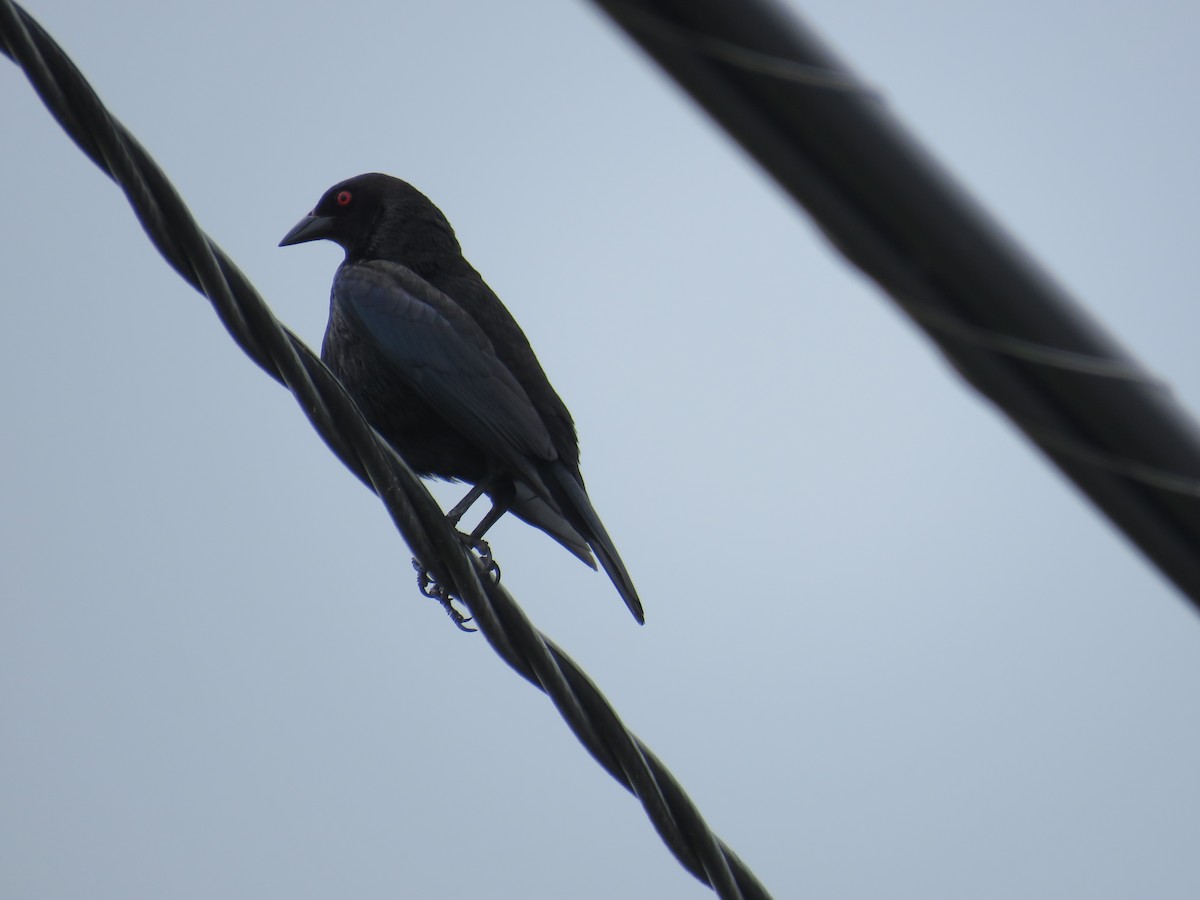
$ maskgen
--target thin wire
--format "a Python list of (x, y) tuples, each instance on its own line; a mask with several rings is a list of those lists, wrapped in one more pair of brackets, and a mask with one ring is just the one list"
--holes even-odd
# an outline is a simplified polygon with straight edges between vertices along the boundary
[(931, 307), (921, 302), (898, 297), (898, 301), (907, 312), (930, 330), (935, 330), (950, 338), (974, 344), (1017, 359), (1064, 371), (1135, 382), (1147, 387), (1167, 391), (1169, 386), (1129, 361), (1077, 352), (1016, 337), (966, 322), (957, 316)]
[(0, 49), (22, 67), (36, 91), (73, 141), (122, 188), (153, 244), (181, 277), (208, 297), (231, 336), (260, 367), (291, 390), (304, 413), (334, 453), (381, 498), (409, 547), (441, 584), (449, 585), (464, 603), (492, 648), (517, 672), (547, 694), (586, 749), (620, 783), (638, 797), (656, 830), (683, 866), (723, 898), (768, 899), (768, 892), (734, 853), (713, 834), (684, 791), (646, 746), (624, 727), (615, 711), (577, 665), (529, 622), (506, 589), (482, 580), (424, 484), (366, 422), (340, 383), (293, 333), (282, 327), (245, 276), (199, 228), (165, 175), (126, 129), (110, 115), (73, 63), (33, 18), (10, 0), (0, 0)]
[(1200, 499), (1200, 479), (1192, 478), (1134, 461), (1126, 457), (1104, 452), (1091, 445), (1076, 440), (1057, 429), (1047, 428), (1033, 422), (1021, 421), (1021, 427), (1044, 449), (1108, 471), (1157, 489), (1193, 499)]
[(646, 10), (615, 1), (608, 6), (620, 9), (624, 21), (634, 30), (739, 68), (745, 71), (764, 75), (795, 84), (822, 89), (852, 92), (879, 99), (879, 93), (848, 73), (825, 67), (804, 63), (740, 45), (725, 39), (684, 28)]

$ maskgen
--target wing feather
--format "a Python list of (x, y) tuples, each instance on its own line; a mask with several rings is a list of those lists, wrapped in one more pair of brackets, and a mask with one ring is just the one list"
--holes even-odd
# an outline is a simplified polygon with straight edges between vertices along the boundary
[(558, 458), (552, 440), (528, 395), (495, 353), (490, 341), (470, 316), (445, 295), (403, 266), (378, 260), (341, 266), (333, 283), (333, 301), (353, 327), (383, 355), (396, 374), (461, 433), (489, 455), (497, 457), (545, 496), (545, 488), (534, 466), (534, 461), (550, 461)]

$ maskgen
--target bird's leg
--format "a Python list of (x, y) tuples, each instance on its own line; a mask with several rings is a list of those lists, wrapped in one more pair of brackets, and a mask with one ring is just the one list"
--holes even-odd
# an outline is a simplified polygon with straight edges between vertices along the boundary
[(482, 541), (483, 536), (510, 508), (516, 492), (515, 484), (509, 479), (499, 480), (489, 480), (484, 483), (492, 501), (492, 506), (468, 537), (469, 542), (474, 545)]
[(486, 481), (482, 480), (473, 486), (469, 492), (446, 515), (447, 522), (452, 526), (456, 526), (462, 517), (486, 490)]
[[(460, 531), (456, 532), (465, 546), (476, 554), (476, 564), (481, 574), (498, 584), (500, 576), (500, 570), (492, 555), (490, 545), (481, 537), (508, 509), (515, 490), (510, 482), (508, 486), (493, 493), (493, 506), (474, 530), (468, 535)], [(421, 563), (414, 558), (412, 562), (417, 574), (418, 589), (425, 596), (438, 601), (461, 631), (476, 631), (465, 624), (471, 619), (463, 615), (453, 604), (455, 597), (447, 588), (438, 583)], [(482, 479), (445, 515), (449, 524), (456, 525), (467, 511), (487, 490), (491, 482), (487, 479)]]
[(492, 481), (490, 494), (492, 501), (492, 506), (472, 532), (464, 537), (464, 543), (478, 554), (483, 573), (492, 579), (495, 584), (500, 581), (500, 570), (492, 555), (490, 544), (482, 537), (509, 509), (515, 493), (515, 485), (509, 480), (498, 484)]
[[(496, 582), (499, 582), (499, 569), (491, 554), (490, 546), (481, 536), (499, 517), (492, 508), (481, 523), (470, 535), (458, 532), (460, 538), (468, 549), (477, 553), (484, 572)], [(445, 516), (451, 526), (456, 526), (462, 517), (487, 489), (489, 479), (481, 479)]]

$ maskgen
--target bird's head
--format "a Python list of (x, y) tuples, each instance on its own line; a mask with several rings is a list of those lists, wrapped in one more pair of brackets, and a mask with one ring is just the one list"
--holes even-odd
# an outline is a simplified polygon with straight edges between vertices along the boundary
[(417, 269), (425, 269), (437, 257), (447, 254), (458, 256), (460, 251), (451, 226), (438, 208), (418, 190), (402, 180), (380, 173), (369, 173), (342, 181), (327, 190), (310, 213), (298, 222), (281, 240), (280, 247), (322, 239), (332, 240), (345, 250), (347, 261), (385, 259)]

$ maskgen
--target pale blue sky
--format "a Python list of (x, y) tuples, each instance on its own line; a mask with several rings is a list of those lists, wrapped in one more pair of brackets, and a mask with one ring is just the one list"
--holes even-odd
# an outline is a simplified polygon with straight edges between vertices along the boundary
[[(507, 583), (537, 624), (581, 662), (633, 728), (678, 775), (711, 824), (778, 897), (1190, 899), (1199, 896), (1200, 618), (863, 278), (847, 267), (793, 205), (604, 18), (585, 3), (81, 3), (29, 4), (176, 183), (204, 227), (243, 267), (281, 318), (316, 346), (339, 251), (328, 245), (276, 249), (277, 240), (332, 182), (366, 170), (386, 170), (423, 188), (455, 223), (467, 253), (521, 322), (579, 425), (589, 491), (640, 588), (648, 625), (636, 628), (609, 584), (529, 527), (503, 522), (492, 541)], [(0, 895), (6, 898), (701, 897), (708, 893), (674, 862), (635, 803), (578, 746), (547, 701), (416, 593), (406, 552), (378, 502), (330, 456), (289, 397), (238, 352), (208, 308), (156, 256), (121, 197), (57, 128), (14, 66), (1, 67), (4, 318), (0, 503)], [(1200, 409), (1196, 237), (1200, 10), (1192, 3), (875, 2), (823, 0), (799, 6), (943, 162), (1192, 409)]]

